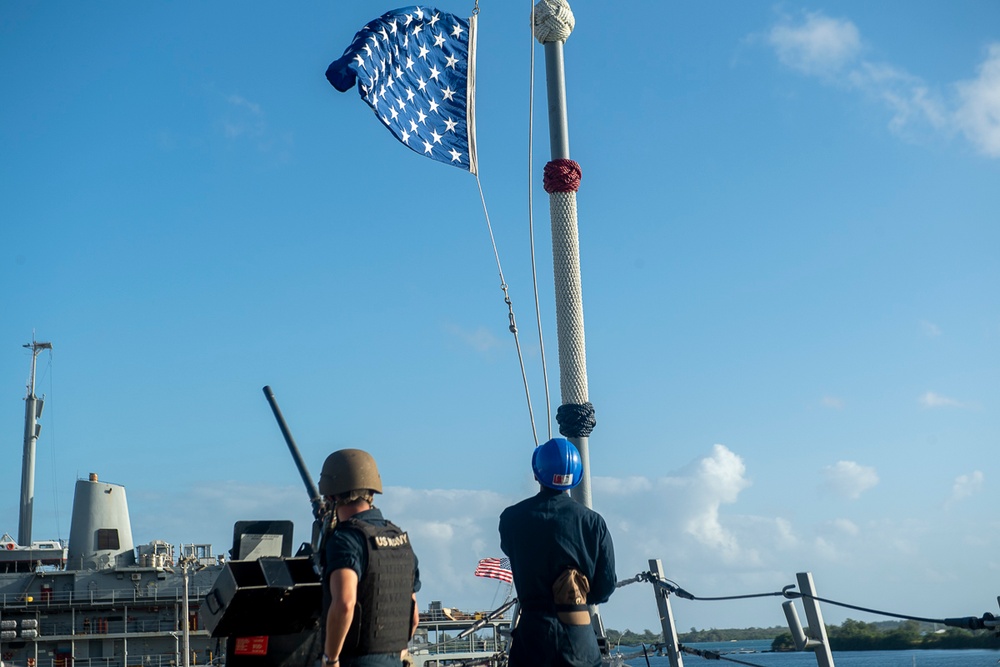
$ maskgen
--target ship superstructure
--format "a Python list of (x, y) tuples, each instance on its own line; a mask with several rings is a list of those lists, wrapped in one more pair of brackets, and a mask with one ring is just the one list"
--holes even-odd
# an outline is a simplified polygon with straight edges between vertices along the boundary
[(33, 342), (31, 372), (26, 399), (20, 518), (17, 541), (7, 532), (0, 537), (0, 659), (5, 667), (111, 667), (209, 664), (220, 655), (218, 643), (198, 623), (199, 604), (223, 567), (222, 559), (215, 557), (209, 544), (182, 544), (178, 554), (172, 545), (160, 540), (134, 546), (125, 486), (102, 481), (94, 473), (76, 482), (69, 543), (58, 540), (31, 540), (34, 458), (43, 401), (34, 396), (35, 363), (38, 352), (52, 348), (50, 343)]
[[(125, 487), (92, 474), (76, 481), (69, 540), (31, 541), (30, 512), (23, 505), (33, 503), (33, 480), (22, 480), (22, 507), (19, 540), (4, 532), (0, 538), (0, 667), (174, 667), (221, 664), (280, 667), (313, 652), (320, 608), (319, 577), (309, 556), (291, 557), (293, 526), (291, 521), (237, 521), (234, 526), (232, 560), (214, 555), (211, 544), (181, 544), (176, 553), (173, 544), (160, 540), (134, 545)], [(439, 602), (423, 615), (412, 645), (415, 665), (498, 664), (510, 621), (496, 613), (465, 614), (441, 607)], [(33, 343), (31, 372), (26, 409), (23, 475), (34, 475), (34, 450), (40, 431), (41, 400), (34, 397), (35, 358), (49, 343)], [(293, 443), (289, 442), (304, 479), (309, 477)]]

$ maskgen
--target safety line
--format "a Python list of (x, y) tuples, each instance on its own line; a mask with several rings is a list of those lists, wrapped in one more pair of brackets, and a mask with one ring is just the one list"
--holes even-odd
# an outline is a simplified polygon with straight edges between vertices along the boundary
[(500, 280), (500, 287), (504, 294), (504, 300), (508, 307), (509, 330), (513, 335), (523, 382), (530, 423), (534, 439), (537, 445), (538, 440), (527, 377), (521, 348), (519, 340), (517, 326), (512, 304), (508, 291), (508, 286), (505, 280), (485, 198), (478, 172), (475, 176), (483, 208), (485, 219), (495, 257)]
[(810, 599), (827, 604), (883, 616), (974, 630), (1000, 627), (1000, 618), (989, 612), (984, 613), (982, 617), (971, 616), (954, 618), (929, 618), (895, 613), (846, 603), (794, 591), (795, 585), (787, 585), (779, 592), (772, 592), (731, 596), (701, 597), (693, 595), (669, 579), (656, 577), (652, 572), (642, 572), (631, 578), (618, 582), (616, 588), (639, 582), (646, 582), (659, 586), (681, 598), (696, 601), (718, 601), (780, 596), (789, 599)]

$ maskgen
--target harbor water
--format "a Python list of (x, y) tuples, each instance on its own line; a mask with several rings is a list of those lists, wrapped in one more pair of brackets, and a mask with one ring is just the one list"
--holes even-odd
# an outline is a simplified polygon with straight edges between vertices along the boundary
[[(995, 667), (1000, 661), (1000, 640), (998, 640), (998, 649), (943, 650), (939, 649), (879, 651), (846, 651), (833, 653), (835, 667)], [(723, 660), (707, 660), (699, 655), (683, 654), (685, 667), (696, 667), (703, 664), (721, 665), (744, 664), (762, 667), (817, 667), (816, 656), (810, 652), (769, 652), (771, 642), (767, 640), (707, 643), (694, 643), (685, 645), (695, 649), (719, 652)], [(669, 667), (669, 658), (650, 655), (648, 667)], [(641, 655), (625, 661), (631, 667), (643, 667), (647, 665), (646, 659)], [(631, 655), (636, 649), (621, 647), (621, 653)]]

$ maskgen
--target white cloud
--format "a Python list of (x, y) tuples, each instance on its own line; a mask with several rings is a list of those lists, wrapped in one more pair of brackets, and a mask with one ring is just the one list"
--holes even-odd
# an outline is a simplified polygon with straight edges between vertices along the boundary
[[(640, 477), (621, 479), (595, 477), (593, 481), (594, 496), (601, 499), (601, 508), (614, 534), (627, 534), (635, 547), (634, 551), (652, 556), (669, 553), (676, 557), (679, 553), (694, 554), (704, 562), (726, 563), (745, 562), (758, 558), (753, 549), (744, 548), (741, 538), (745, 525), (738, 520), (727, 520), (722, 511), (723, 506), (734, 504), (740, 493), (750, 485), (743, 459), (722, 445), (716, 444), (709, 453), (673, 474), (655, 479)], [(783, 527), (770, 520), (761, 530), (780, 535)]]
[[(252, 484), (228, 480), (220, 480), (211, 484), (199, 485), (168, 496), (136, 487), (136, 491), (129, 490), (130, 513), (133, 523), (133, 536), (135, 544), (144, 544), (154, 539), (162, 539), (176, 545), (182, 541), (213, 544), (217, 554), (226, 554), (232, 546), (232, 529), (236, 521), (270, 519), (292, 520), (297, 529), (294, 539), (301, 543), (308, 540), (311, 523), (311, 509), (305, 492), (301, 486), (274, 486), (266, 484)], [(292, 551), (297, 550), (298, 544), (292, 544)]]
[(292, 132), (276, 130), (268, 122), (266, 113), (261, 105), (238, 94), (226, 94), (210, 88), (213, 100), (217, 105), (215, 125), (222, 136), (234, 146), (245, 146), (253, 148), (259, 154), (268, 156), (276, 164), (286, 164), (291, 156), (291, 150), (294, 144), (294, 136)]
[(950, 133), (961, 132), (978, 151), (990, 157), (1000, 157), (1000, 43), (991, 44), (975, 78), (952, 84), (953, 96), (940, 92), (920, 78), (893, 64), (868, 60), (863, 57), (863, 40), (857, 27), (850, 20), (829, 18), (821, 13), (808, 13), (798, 20), (784, 18), (770, 30), (767, 41), (783, 64), (806, 75), (818, 76), (828, 83), (859, 92), (879, 101), (891, 114), (889, 129), (896, 134), (911, 136), (922, 129)]
[(918, 402), (924, 407), (929, 409), (945, 407), (963, 407), (963, 404), (955, 399), (944, 396), (931, 391), (927, 391), (918, 398)]
[(739, 558), (740, 549), (735, 535), (723, 526), (719, 516), (719, 510), (722, 504), (730, 504), (735, 502), (740, 491), (750, 485), (745, 478), (745, 466), (742, 459), (722, 445), (715, 444), (711, 455), (700, 460), (696, 465), (693, 475), (685, 481), (686, 493), (694, 500), (689, 506), (689, 513), (684, 524), (684, 530), (702, 544), (717, 549), (724, 559)]
[(795, 535), (790, 522), (782, 518), (777, 518), (774, 522), (778, 532), (778, 534), (782, 542), (788, 545), (794, 545), (798, 543), (798, 539)]
[(858, 542), (855, 538), (861, 533), (858, 525), (850, 519), (838, 518), (823, 523), (816, 527), (817, 534), (811, 545), (817, 558), (831, 563), (848, 564), (857, 554)]
[(984, 476), (981, 471), (977, 470), (967, 475), (959, 475), (954, 481), (952, 489), (952, 494), (948, 502), (949, 506), (980, 492), (983, 486)]
[(222, 121), (224, 134), (229, 138), (236, 138), (247, 135), (257, 137), (263, 135), (266, 129), (264, 114), (259, 104), (249, 101), (239, 95), (231, 94), (226, 99), (230, 107), (230, 111)]
[(995, 43), (989, 46), (987, 57), (980, 66), (978, 77), (972, 80), (959, 82), (956, 86), (959, 104), (954, 117), (959, 128), (978, 150), (991, 157), (1000, 157), (1000, 43)]
[(595, 477), (592, 483), (595, 488), (599, 488), (601, 493), (613, 496), (629, 496), (639, 494), (644, 494), (652, 490), (653, 486), (651, 482), (648, 478), (639, 476), (631, 476), (633, 477), (621, 478)]
[[(899, 608), (918, 603), (917, 582), (931, 581), (934, 571), (959, 571), (965, 555), (953, 545), (970, 543), (971, 536), (984, 542), (976, 548), (983, 553), (998, 552), (998, 530), (977, 516), (954, 515), (947, 521), (935, 520), (916, 498), (914, 504), (920, 520), (892, 514), (875, 507), (865, 508), (865, 523), (849, 515), (830, 520), (803, 503), (782, 504), (776, 512), (791, 512), (789, 517), (747, 510), (767, 490), (750, 486), (747, 460), (722, 445), (715, 445), (686, 466), (662, 476), (593, 477), (594, 504), (608, 522), (615, 545), (618, 577), (624, 579), (647, 570), (649, 559), (661, 559), (666, 576), (698, 596), (732, 595), (777, 590), (794, 581), (795, 572), (814, 571), (819, 586), (843, 600), (858, 601), (877, 593)], [(423, 607), (433, 599), (461, 609), (490, 609), (500, 605), (508, 590), (505, 584), (472, 576), (477, 560), (486, 556), (499, 556), (498, 517), (503, 508), (534, 492), (535, 485), (513, 483), (508, 493), (477, 489), (416, 489), (391, 485), (375, 500), (386, 516), (409, 532), (420, 560), (423, 588), (418, 598)], [(129, 494), (137, 544), (156, 539), (208, 542), (228, 548), (234, 520), (287, 519), (295, 521), (297, 542), (308, 539), (311, 516), (301, 485), (274, 486), (218, 480), (208, 485), (172, 487), (169, 497), (143, 489)], [(673, 609), (681, 627), (741, 627), (784, 623), (778, 601), (767, 599), (712, 606), (676, 599)], [(608, 628), (658, 629), (656, 609), (648, 584), (637, 584), (618, 590), (602, 611)], [(827, 470), (839, 472), (848, 495), (877, 481), (873, 470), (851, 462), (841, 462)], [(972, 600), (979, 592), (974, 581), (959, 578), (934, 589), (938, 595)], [(986, 476), (975, 470), (954, 480), (954, 498), (982, 492)], [(479, 475), (466, 482), (489, 484)]]
[(844, 552), (838, 548), (834, 543), (822, 536), (817, 536), (812, 545), (815, 553), (820, 559), (832, 562), (840, 561), (844, 559)]
[(858, 498), (865, 492), (878, 484), (879, 479), (874, 468), (861, 465), (852, 461), (838, 461), (835, 465), (824, 467), (823, 472), (826, 487), (838, 495), (853, 500)]
[(847, 75), (847, 79), (853, 87), (881, 100), (893, 114), (889, 124), (890, 129), (898, 133), (903, 132), (909, 126), (923, 121), (936, 128), (943, 127), (947, 121), (947, 114), (942, 103), (935, 99), (928, 87), (919, 78), (889, 64), (863, 61)]
[(859, 534), (859, 527), (852, 521), (848, 519), (840, 518), (829, 522), (830, 527), (840, 533), (852, 536), (855, 536)]
[(940, 336), (942, 332), (938, 326), (926, 320), (921, 320), (920, 325), (921, 329), (925, 336), (932, 338)]
[(843, 409), (845, 403), (843, 399), (836, 397), (827, 395), (827, 396), (822, 397), (821, 402), (823, 406), (829, 408), (838, 410)]
[(789, 20), (773, 27), (768, 35), (768, 41), (775, 50), (782, 63), (807, 74), (828, 75), (840, 70), (856, 58), (861, 51), (861, 41), (859, 31), (850, 21), (829, 18), (819, 13), (808, 13), (800, 24), (793, 24)]
[(467, 346), (478, 352), (488, 352), (499, 348), (503, 348), (507, 345), (506, 341), (498, 338), (491, 329), (484, 327), (480, 327), (472, 331), (466, 330), (456, 325), (450, 324), (445, 326), (446, 331), (452, 334), (460, 340)]
[(421, 578), (424, 584), (421, 600), (443, 600), (446, 606), (468, 606), (479, 596), (490, 596), (497, 588), (497, 582), (471, 576), (477, 561), (482, 558), (501, 555), (497, 528), (500, 512), (515, 500), (493, 492), (470, 490), (422, 490), (390, 486), (384, 495), (376, 498), (376, 505), (382, 509), (386, 517), (402, 526), (409, 534), (420, 561)]

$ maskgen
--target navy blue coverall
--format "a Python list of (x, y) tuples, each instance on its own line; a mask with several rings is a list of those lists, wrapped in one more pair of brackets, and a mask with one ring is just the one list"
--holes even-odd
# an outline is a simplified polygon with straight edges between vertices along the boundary
[(587, 604), (606, 603), (615, 588), (616, 580), (613, 545), (604, 519), (596, 512), (574, 501), (567, 493), (543, 487), (539, 493), (503, 510), (499, 525), (502, 551), (510, 558), (514, 582), (521, 607), (521, 617), (514, 631), (508, 666), (546, 665), (576, 667), (599, 667), (601, 659), (596, 636), (591, 625), (568, 625), (559, 620), (555, 612), (552, 586), (566, 567), (575, 567), (588, 578), (590, 585)]

